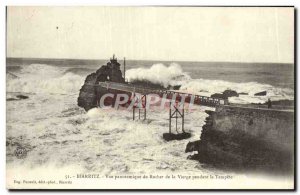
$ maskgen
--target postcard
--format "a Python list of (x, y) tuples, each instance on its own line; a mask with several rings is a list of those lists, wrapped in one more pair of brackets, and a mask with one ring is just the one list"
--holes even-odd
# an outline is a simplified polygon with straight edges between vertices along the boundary
[(275, 189), (295, 190), (295, 81), (294, 44), (295, 40), (294, 7), (233, 7), (169, 6), (104, 7), (100, 6), (72, 7), (7, 6), (6, 49), (6, 181), (8, 189), (49, 189), (146, 190), (224, 190)]

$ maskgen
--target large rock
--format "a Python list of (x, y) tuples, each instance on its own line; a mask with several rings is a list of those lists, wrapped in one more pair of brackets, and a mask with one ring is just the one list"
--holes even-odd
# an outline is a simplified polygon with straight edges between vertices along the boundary
[(227, 98), (230, 97), (238, 97), (239, 95), (236, 91), (230, 90), (226, 90), (223, 92), (223, 96), (224, 94)]
[(223, 99), (227, 99), (226, 96), (220, 93), (216, 93), (211, 95), (212, 98)]
[(230, 97), (238, 97), (239, 95), (236, 91), (230, 90), (226, 90), (222, 93), (216, 93), (210, 96), (213, 98), (228, 99)]
[(23, 95), (17, 95), (16, 97), (20, 99), (28, 99), (30, 97)]
[(265, 91), (261, 91), (263, 92), (255, 93), (254, 96), (266, 96), (267, 92)]
[(14, 97), (10, 97), (5, 100), (7, 101), (15, 101), (19, 100), (28, 99), (29, 97), (25, 95), (19, 94)]
[(100, 67), (96, 72), (92, 73), (86, 77), (85, 82), (80, 91), (78, 99), (78, 106), (82, 107), (87, 111), (92, 108), (97, 107), (97, 102), (102, 96), (103, 95), (108, 92), (108, 91), (102, 88), (100, 88), (96, 85), (100, 82), (110, 81), (113, 82), (124, 83), (125, 81), (123, 77), (122, 78), (122, 73), (120, 69), (120, 65), (117, 61), (117, 59), (113, 57), (107, 64)]
[[(269, 134), (265, 135), (261, 132), (271, 133), (265, 127), (260, 125), (261, 129), (257, 135), (252, 132), (255, 131), (254, 127), (259, 119), (250, 119), (250, 121), (245, 120), (248, 116), (247, 112), (251, 114), (252, 110), (245, 109), (238, 114), (239, 110), (229, 110), (226, 113), (220, 114), (219, 111), (213, 112), (206, 112), (210, 115), (206, 119), (206, 124), (201, 128), (203, 128), (200, 140), (188, 143), (185, 152), (190, 152), (197, 151), (198, 153), (188, 157), (190, 159), (197, 160), (205, 164), (224, 170), (229, 170), (240, 171), (244, 173), (256, 171), (260, 173), (263, 172), (278, 174), (291, 174), (293, 171), (293, 149), (292, 145), (287, 147), (283, 144), (276, 143), (276, 139), (280, 139), (283, 134), (278, 136), (276, 135), (268, 137)], [(278, 112), (274, 113), (265, 113), (269, 117), (278, 117), (279, 123), (283, 123), (290, 124), (290, 120), (292, 120), (292, 115), (286, 116), (286, 113), (281, 113), (281, 117)], [(232, 125), (239, 123), (242, 127), (238, 129)], [(245, 125), (250, 131), (245, 131), (241, 129)], [(263, 113), (257, 113), (259, 114), (258, 118), (267, 117), (263, 115)], [(282, 129), (288, 131), (292, 130), (292, 126), (288, 129)], [(224, 124), (218, 127), (218, 123)], [(229, 124), (227, 127), (225, 123)]]
[(165, 133), (163, 134), (163, 138), (167, 141), (178, 140), (187, 139), (191, 137), (191, 134), (189, 133), (184, 132), (182, 133), (175, 134), (171, 133)]

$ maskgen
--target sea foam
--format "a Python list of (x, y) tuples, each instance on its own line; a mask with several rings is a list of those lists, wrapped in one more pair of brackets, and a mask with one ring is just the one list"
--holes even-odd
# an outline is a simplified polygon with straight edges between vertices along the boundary
[(179, 77), (183, 78), (190, 79), (190, 76), (183, 72), (183, 71), (180, 65), (175, 63), (170, 64), (169, 66), (164, 66), (166, 65), (159, 63), (161, 64), (155, 64), (153, 65), (149, 68), (142, 68), (130, 69), (126, 71), (126, 78), (127, 78), (129, 82), (136, 80), (146, 80), (156, 84), (161, 84), (165, 87), (169, 86), (171, 82), (171, 81)]
[[(254, 82), (239, 83), (220, 80), (201, 79), (201, 74), (199, 79), (192, 79), (189, 74), (184, 72), (180, 65), (175, 63), (173, 63), (166, 67), (164, 64), (155, 64), (148, 68), (141, 68), (131, 69), (125, 72), (129, 81), (140, 80), (145, 80), (157, 84), (161, 84), (166, 87), (170, 85), (173, 86), (177, 85), (182, 87), (178, 91), (207, 96), (210, 96), (215, 93), (221, 93), (227, 90), (233, 90), (238, 93), (242, 93), (245, 95), (240, 95), (240, 97), (233, 97), (229, 98), (230, 102), (235, 103), (240, 103), (244, 104), (251, 103), (264, 103), (270, 98), (273, 100), (284, 100), (282, 99), (293, 100), (294, 98), (294, 91), (289, 88), (285, 88), (275, 87), (271, 85), (262, 83)], [(261, 91), (266, 91), (268, 95), (264, 96), (255, 96), (256, 93), (263, 92)]]
[[(216, 80), (202, 79), (200, 74), (198, 79), (192, 79), (188, 73), (184, 72), (180, 65), (172, 62), (169, 66), (162, 64), (155, 64), (148, 68), (140, 68), (130, 69), (126, 71), (126, 77), (129, 81), (140, 80), (145, 80), (156, 84), (160, 84), (166, 87), (170, 85), (173, 86), (177, 85), (180, 86), (180, 91), (199, 95), (210, 96), (215, 93), (221, 93), (228, 89), (245, 94), (238, 97), (232, 97), (228, 99), (232, 103), (240, 103), (244, 104), (249, 103), (263, 103), (270, 98), (273, 100), (294, 100), (294, 93), (293, 89), (276, 87), (268, 84), (253, 82), (239, 83), (220, 80)], [(7, 92), (21, 92), (63, 94), (77, 93), (83, 84), (85, 77), (66, 71), (67, 67), (58, 67), (42, 64), (32, 64), (28, 66), (23, 66), (17, 77), (12, 76), (11, 73), (7, 73)], [(266, 96), (255, 96), (255, 93), (261, 92), (266, 90), (267, 94)]]
[(9, 76), (11, 74), (7, 73), (7, 92), (20, 92), (43, 93), (53, 93), (66, 94), (78, 92), (80, 88), (84, 81), (84, 77), (68, 72), (64, 74), (64, 68), (56, 67), (47, 65), (39, 64), (30, 64), (32, 65), (22, 67), (22, 71), (18, 74), (18, 78)]

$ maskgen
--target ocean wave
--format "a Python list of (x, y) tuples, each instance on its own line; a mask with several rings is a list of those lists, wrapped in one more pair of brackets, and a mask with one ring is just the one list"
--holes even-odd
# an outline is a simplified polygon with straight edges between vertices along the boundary
[(69, 73), (69, 72), (75, 74), (81, 75), (86, 74), (91, 74), (89, 73), (93, 72), (97, 70), (90, 68), (81, 68), (75, 67), (77, 68), (70, 68), (65, 71), (64, 74)]
[(153, 65), (149, 68), (140, 68), (130, 69), (126, 71), (126, 79), (130, 82), (137, 80), (143, 81), (144, 80), (149, 81), (155, 84), (159, 84), (164, 86), (165, 88), (169, 85), (172, 80), (176, 80), (180, 78), (180, 80), (186, 79), (190, 79), (191, 77), (186, 73), (184, 73), (180, 65), (175, 63), (172, 63), (168, 66), (164, 66), (166, 65), (159, 63), (161, 64), (155, 64)]
[[(255, 82), (239, 83), (232, 82), (220, 80), (197, 79), (186, 82), (186, 81), (179, 83), (181, 84), (180, 91), (187, 91), (192, 93), (196, 93), (196, 94), (209, 96), (215, 93), (221, 93), (226, 90), (233, 90), (238, 93), (242, 93), (245, 95), (239, 95), (239, 97), (234, 97), (228, 99), (232, 103), (244, 103), (242, 104), (251, 103), (262, 103), (266, 102), (269, 98), (272, 100), (283, 100), (285, 99), (290, 100), (294, 100), (294, 90), (287, 88), (280, 88), (267, 84), (263, 84)], [(256, 93), (262, 92), (263, 91), (267, 92), (266, 96), (255, 96)]]
[(7, 80), (11, 80), (13, 79), (20, 78), (15, 74), (10, 72), (6, 72), (6, 78)]
[(21, 73), (21, 74), (32, 75), (42, 77), (51, 77), (55, 76), (60, 75), (64, 72), (64, 68), (60, 67), (51, 66), (46, 64), (31, 64), (27, 66), (22, 66)]
[[(228, 89), (236, 91), (237, 93), (241, 93), (245, 94), (238, 97), (233, 97), (229, 99), (230, 102), (235, 103), (264, 103), (270, 98), (273, 100), (294, 100), (294, 90), (289, 88), (285, 88), (275, 87), (271, 85), (262, 83), (254, 82), (239, 83), (226, 81), (222, 80), (198, 79), (192, 79), (188, 73), (183, 72), (182, 68), (177, 64), (171, 64), (170, 66), (166, 66), (162, 64), (155, 64), (148, 69), (144, 68), (131, 69), (125, 72), (129, 81), (136, 80), (145, 80), (157, 84), (161, 84), (165, 87), (170, 86), (180, 86), (179, 90), (182, 91), (206, 96), (210, 96), (215, 93), (221, 93)], [(266, 91), (268, 95), (264, 96), (255, 96), (256, 93), (263, 92), (261, 91)]]
[[(161, 64), (155, 64), (149, 68), (142, 68), (130, 69), (126, 71), (126, 77), (129, 81), (140, 80), (145, 80), (156, 84), (160, 84), (166, 87), (170, 85), (173, 86), (180, 86), (179, 90), (182, 91), (201, 95), (210, 96), (215, 93), (221, 93), (228, 89), (245, 94), (238, 97), (232, 97), (228, 100), (233, 103), (264, 103), (270, 98), (273, 100), (294, 100), (294, 89), (275, 87), (271, 85), (255, 82), (239, 83), (220, 80), (198, 79), (192, 79), (189, 74), (183, 71), (179, 64), (172, 63), (168, 66)], [(22, 67), (21, 71), (17, 76), (19, 77), (12, 76), (11, 73), (7, 73), (7, 92), (55, 93), (67, 94), (78, 92), (84, 82), (85, 74), (81, 75), (75, 72), (89, 72), (90, 68), (75, 68), (57, 67), (44, 64), (30, 64), (32, 65)], [(267, 94), (266, 96), (255, 96), (255, 93), (261, 92), (266, 90)]]
[(24, 67), (23, 66), (18, 78), (13, 77), (7, 72), (7, 92), (20, 92), (43, 93), (54, 93), (65, 94), (78, 92), (81, 86), (84, 81), (84, 77), (69, 72), (64, 74), (64, 68), (57, 67), (41, 64), (32, 64)]
[(13, 65), (10, 65), (6, 66), (6, 71), (11, 72), (16, 72), (21, 70), (21, 66)]

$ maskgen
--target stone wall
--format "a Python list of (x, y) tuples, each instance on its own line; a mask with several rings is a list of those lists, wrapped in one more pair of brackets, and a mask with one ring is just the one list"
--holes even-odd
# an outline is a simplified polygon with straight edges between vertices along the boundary
[(294, 153), (294, 112), (285, 110), (261, 109), (257, 108), (241, 107), (228, 105), (217, 107), (215, 112), (211, 111), (206, 111), (209, 115), (206, 119), (206, 123), (202, 128), (201, 138), (197, 141), (188, 143), (186, 148), (186, 152), (198, 151), (198, 154), (189, 157), (211, 166), (223, 169), (232, 169), (243, 172), (250, 171), (254, 171), (272, 173), (289, 174), (293, 173)]
[(233, 131), (241, 131), (255, 137), (259, 138), (277, 145), (281, 147), (286, 150), (292, 150), (294, 147), (294, 111), (278, 110), (267, 109), (251, 108), (244, 107), (224, 106), (217, 107), (213, 117), (213, 127), (218, 130), (224, 132)]

